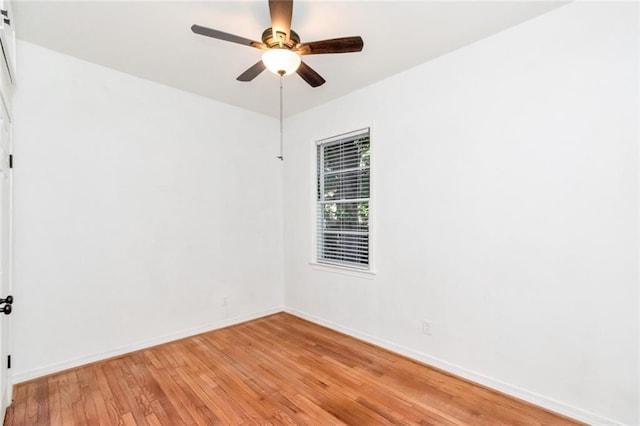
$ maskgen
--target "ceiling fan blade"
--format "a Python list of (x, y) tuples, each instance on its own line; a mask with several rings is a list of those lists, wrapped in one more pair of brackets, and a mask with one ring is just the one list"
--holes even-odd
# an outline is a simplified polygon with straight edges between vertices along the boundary
[(310, 67), (304, 62), (301, 62), (299, 67), (296, 72), (311, 86), (316, 87), (320, 86), (325, 83), (324, 78), (320, 76), (317, 72)]
[(364, 45), (363, 40), (360, 36), (355, 36), (353, 37), (347, 37), (332, 39), (318, 41), (306, 43), (302, 43), (296, 48), (296, 52), (301, 55), (320, 54), (345, 53), (362, 51)]
[(191, 28), (192, 31), (197, 34), (213, 38), (231, 42), (261, 49), (267, 49), (267, 46), (260, 42), (255, 41), (242, 37), (217, 30), (193, 24)]
[(288, 40), (290, 35), (293, 5), (293, 0), (269, 0), (269, 7), (271, 19), (271, 27), (273, 31), (274, 40), (279, 40), (276, 33), (279, 32), (286, 34), (285, 38)]
[(266, 67), (261, 59), (255, 64), (244, 72), (239, 76), (237, 78), (238, 81), (246, 82), (251, 81), (266, 69)]

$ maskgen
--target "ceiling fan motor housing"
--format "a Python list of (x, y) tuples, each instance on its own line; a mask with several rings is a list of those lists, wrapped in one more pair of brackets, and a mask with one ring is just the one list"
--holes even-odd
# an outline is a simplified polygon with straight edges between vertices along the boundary
[(281, 32), (276, 33), (277, 37), (274, 37), (274, 33), (272, 27), (265, 29), (262, 35), (262, 42), (270, 48), (279, 47), (290, 49), (292, 49), (297, 46), (300, 42), (300, 37), (295, 31), (291, 30), (290, 31), (289, 39), (287, 39), (286, 34)]

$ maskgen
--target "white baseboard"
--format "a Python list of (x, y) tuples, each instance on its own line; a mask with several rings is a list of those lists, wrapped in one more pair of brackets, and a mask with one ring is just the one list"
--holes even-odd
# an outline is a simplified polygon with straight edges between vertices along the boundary
[(132, 352), (203, 333), (263, 317), (284, 311), (284, 307), (278, 307), (242, 316), (235, 317), (207, 324), (197, 327), (142, 341), (137, 343), (116, 348), (115, 349), (70, 360), (18, 373), (11, 376), (11, 383), (16, 384), (87, 364), (111, 358)]
[(557, 413), (591, 425), (605, 426), (622, 425), (617, 422), (555, 400), (467, 369), (462, 367), (407, 348), (396, 344), (323, 319), (292, 308), (285, 308), (285, 312), (359, 339), (442, 370), (460, 377), (544, 408)]

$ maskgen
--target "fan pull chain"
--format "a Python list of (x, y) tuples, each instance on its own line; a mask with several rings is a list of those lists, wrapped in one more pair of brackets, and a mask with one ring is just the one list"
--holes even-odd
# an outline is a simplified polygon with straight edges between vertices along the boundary
[(282, 162), (283, 160), (283, 74), (280, 74), (280, 129), (280, 155), (276, 157), (279, 158)]

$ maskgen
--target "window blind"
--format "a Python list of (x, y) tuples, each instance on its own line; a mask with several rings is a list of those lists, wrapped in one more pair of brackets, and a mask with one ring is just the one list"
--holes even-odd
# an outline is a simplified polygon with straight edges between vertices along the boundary
[(365, 269), (369, 269), (369, 212), (370, 190), (370, 133), (369, 128), (317, 142), (317, 262)]

